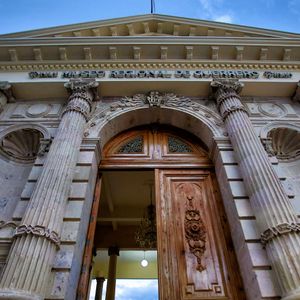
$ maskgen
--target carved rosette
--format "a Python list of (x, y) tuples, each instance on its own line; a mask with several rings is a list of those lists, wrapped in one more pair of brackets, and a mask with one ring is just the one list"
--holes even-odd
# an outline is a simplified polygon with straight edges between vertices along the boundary
[(248, 114), (247, 110), (245, 108), (241, 102), (241, 100), (238, 95), (241, 91), (243, 87), (243, 84), (236, 80), (225, 80), (219, 81), (214, 79), (211, 84), (212, 89), (214, 97), (217, 103), (217, 107), (224, 121), (227, 119), (230, 114), (236, 111), (242, 111)]
[(68, 104), (63, 113), (64, 114), (70, 111), (75, 111), (81, 113), (87, 121), (90, 113), (92, 109), (92, 102), (96, 95), (96, 90), (98, 83), (93, 79), (75, 79), (71, 80), (64, 85), (71, 94), (68, 100)]
[(206, 249), (206, 229), (200, 214), (199, 210), (194, 208), (193, 203), (193, 196), (187, 197), (188, 202), (185, 214), (184, 226), (185, 230), (185, 238), (187, 243), (189, 247), (190, 252), (196, 257), (197, 261), (197, 269), (200, 273), (206, 269), (205, 263), (201, 261)]

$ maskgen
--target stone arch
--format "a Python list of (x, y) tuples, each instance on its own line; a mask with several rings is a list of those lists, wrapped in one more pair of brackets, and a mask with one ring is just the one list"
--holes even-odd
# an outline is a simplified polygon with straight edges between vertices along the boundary
[(84, 135), (89, 138), (100, 138), (101, 148), (114, 136), (123, 131), (135, 127), (155, 123), (170, 125), (182, 129), (191, 133), (203, 141), (209, 150), (212, 149), (214, 137), (223, 137), (227, 135), (224, 129), (224, 125), (221, 118), (217, 112), (214, 103), (210, 102), (208, 106), (190, 99), (170, 94), (159, 95), (160, 99), (154, 104), (147, 99), (151, 97), (144, 94), (139, 94), (132, 97), (126, 97), (106, 105), (100, 102), (96, 108), (92, 118), (89, 122)]

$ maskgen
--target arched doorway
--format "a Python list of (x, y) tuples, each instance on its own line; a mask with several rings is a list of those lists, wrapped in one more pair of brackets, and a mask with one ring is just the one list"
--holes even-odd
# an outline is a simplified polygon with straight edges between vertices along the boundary
[[(152, 182), (155, 189), (155, 195), (154, 200), (156, 208), (158, 265), (159, 283), (159, 300), (204, 299), (245, 299), (243, 288), (225, 214), (214, 173), (214, 167), (208, 155), (206, 147), (192, 135), (178, 129), (155, 124), (129, 130), (119, 134), (108, 142), (103, 150), (103, 155), (99, 169), (102, 176), (102, 192), (95, 239), (96, 248), (107, 248), (111, 246), (117, 246), (122, 249), (137, 249), (134, 234), (139, 225), (142, 210), (147, 205), (142, 199), (150, 199), (146, 195), (147, 189), (136, 191), (143, 182)], [(112, 189), (116, 197), (107, 195), (107, 189)], [(134, 215), (135, 210), (138, 214)]]

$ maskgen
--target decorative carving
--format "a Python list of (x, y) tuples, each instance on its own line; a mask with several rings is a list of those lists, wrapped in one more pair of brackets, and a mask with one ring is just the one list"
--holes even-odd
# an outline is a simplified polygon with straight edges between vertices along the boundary
[(270, 228), (269, 228), (262, 233), (261, 236), (261, 243), (264, 245), (262, 246), (266, 246), (266, 244), (276, 237), (293, 232), (296, 233), (300, 233), (300, 223), (282, 223)]
[(63, 113), (64, 114), (70, 111), (75, 111), (81, 113), (88, 122), (88, 117), (92, 109), (92, 102), (97, 96), (97, 92), (96, 87), (97, 89), (98, 84), (94, 79), (80, 78), (78, 79), (72, 79), (64, 85), (71, 93), (68, 104)]
[(218, 108), (219, 109), (221, 105), (226, 99), (231, 98), (236, 98), (240, 99), (238, 95), (241, 91), (244, 85), (244, 84), (235, 79), (230, 79), (218, 80), (214, 79), (211, 83), (211, 86), (213, 93), (214, 98), (217, 100), (217, 104)]
[(205, 263), (202, 263), (202, 258), (205, 252), (206, 248), (206, 229), (201, 217), (199, 210), (194, 208), (193, 203), (193, 196), (188, 196), (187, 198), (188, 202), (185, 214), (184, 229), (185, 227), (185, 238), (189, 246), (190, 251), (196, 256), (198, 265), (197, 270), (201, 272), (206, 269)]
[(44, 156), (44, 154), (48, 151), (50, 146), (52, 142), (52, 138), (48, 139), (41, 138), (40, 141), (40, 145), (39, 150), (37, 155), (40, 157)]
[(52, 107), (50, 104), (32, 104), (34, 105), (30, 105), (27, 110), (26, 113), (27, 116), (32, 118), (36, 118), (44, 116), (48, 114)]
[(143, 137), (141, 136), (139, 136), (137, 137), (123, 145), (118, 149), (117, 153), (127, 154), (128, 153), (142, 153), (143, 151)]
[(267, 152), (272, 154), (276, 156), (280, 160), (290, 160), (298, 158), (300, 155), (300, 132), (294, 129), (278, 127), (272, 130), (268, 134), (268, 138), (264, 140), (268, 142), (268, 148)]
[(26, 163), (30, 163), (34, 161), (39, 151), (40, 144), (40, 140), (42, 137), (42, 133), (34, 129), (26, 128), (24, 129), (16, 130), (6, 135), (0, 142), (0, 151), (6, 156), (13, 159), (19, 162)]
[(164, 105), (167, 107), (179, 107), (192, 109), (194, 111), (200, 111), (203, 107), (204, 106), (200, 104), (185, 97), (181, 96), (176, 96), (178, 95), (171, 93), (169, 93), (164, 95)]
[(123, 98), (119, 101), (115, 103), (114, 103), (110, 106), (110, 110), (113, 111), (117, 110), (118, 109), (123, 109), (131, 107), (137, 107), (142, 106), (145, 104), (147, 95), (143, 94), (137, 94), (131, 97), (125, 97)]
[(6, 81), (0, 81), (0, 113), (1, 111), (3, 106), (9, 101), (13, 102), (14, 101), (14, 97), (13, 97), (11, 85)]
[(275, 155), (275, 153), (272, 147), (272, 140), (271, 138), (267, 138), (265, 139), (261, 139), (263, 145), (269, 157), (271, 157)]
[(148, 102), (150, 107), (156, 106), (159, 107), (164, 103), (164, 97), (157, 91), (151, 91), (147, 97), (146, 96), (146, 101)]
[(15, 222), (11, 221), (0, 221), (0, 229), (7, 227), (9, 227), (16, 228), (17, 226), (17, 224)]
[[(243, 84), (237, 80), (233, 79), (227, 79), (225, 80), (213, 80), (211, 84), (212, 89), (213, 93), (213, 96), (216, 100), (218, 109), (224, 121), (226, 120), (228, 116), (234, 112), (238, 111), (242, 111), (248, 114), (248, 111), (244, 107), (240, 100), (239, 94), (243, 88)], [(229, 99), (231, 101), (225, 101)]]
[(173, 136), (168, 136), (168, 152), (171, 153), (189, 153), (193, 152), (190, 146), (185, 143), (181, 140)]
[(263, 103), (258, 105), (258, 111), (262, 114), (269, 117), (283, 117), (286, 113), (286, 112), (285, 108), (281, 105), (273, 103)]
[(60, 245), (60, 238), (58, 234), (54, 231), (52, 231), (44, 226), (37, 225), (35, 226), (23, 224), (16, 228), (15, 232), (13, 237), (15, 238), (20, 237), (24, 235), (29, 235), (29, 234), (40, 237), (43, 237), (49, 240), (56, 245), (58, 249)]
[(102, 102), (97, 103), (96, 109), (95, 109), (92, 117), (89, 121), (87, 128), (84, 134), (85, 136), (89, 136), (89, 128), (95, 126), (103, 120), (109, 118), (115, 111), (135, 108), (140, 107), (146, 107), (147, 103), (151, 107), (155, 106), (156, 107), (164, 106), (165, 107), (183, 108), (190, 111), (203, 113), (208, 118), (207, 116), (214, 118), (214, 122), (218, 122), (219, 126), (223, 125), (222, 121), (214, 111), (216, 111), (216, 106), (214, 102), (209, 100), (207, 101), (197, 102), (190, 99), (182, 96), (178, 96), (172, 93), (163, 94), (156, 91), (152, 91), (147, 94), (137, 94), (130, 97), (125, 97), (120, 100), (108, 105)]
[(240, 104), (236, 104), (226, 108), (226, 111), (225, 109), (222, 115), (223, 121), (225, 121), (229, 115), (233, 113), (233, 112), (240, 111), (244, 111), (247, 115), (248, 113), (248, 112), (240, 102)]
[[(38, 63), (34, 63), (28, 64), (21, 62), (17, 64), (8, 63), (0, 66), (2, 71), (10, 71), (16, 69), (29, 72), (33, 70), (32, 69), (40, 71), (48, 71), (50, 70), (57, 71), (58, 69), (65, 70), (69, 68), (69, 62), (63, 62), (64, 60), (66, 61), (66, 48), (58, 48), (63, 50), (60, 51), (62, 63), (56, 63), (58, 62), (53, 63), (51, 62), (47, 63), (47, 70), (45, 69), (45, 65)], [(265, 70), (273, 70), (277, 72), (278, 68), (283, 69), (289, 69), (293, 68), (297, 70), (293, 64), (288, 63), (282, 64), (282, 60), (271, 64), (267, 62), (268, 63), (259, 63), (257, 66), (258, 69)], [(159, 62), (151, 63), (147, 63), (147, 68), (150, 70), (164, 69), (177, 70), (178, 68), (177, 64), (165, 62)], [(100, 68), (103, 70), (111, 70), (115, 68), (116, 62), (110, 62), (101, 64), (97, 63), (89, 62), (90, 69), (98, 70)], [(226, 63), (226, 67), (224, 67), (224, 70), (231, 73), (240, 68), (240, 62), (234, 62), (230, 63)], [(207, 63), (197, 63), (193, 63), (193, 68), (208, 70)], [(130, 67), (138, 69), (144, 69), (144, 63), (132, 62), (130, 65)], [(82, 67), (83, 67), (81, 62), (77, 63), (75, 61), (72, 65), (72, 70), (82, 71)], [(248, 71), (248, 76), (242, 78), (251, 78), (256, 79), (258, 72), (254, 71)], [(220, 65), (218, 61), (210, 61), (210, 69), (220, 68)], [(117, 64), (118, 69), (128, 69), (128, 62), (126, 62)], [(253, 68), (252, 62), (244, 62), (245, 68), (249, 69)], [(189, 63), (181, 66), (185, 68), (190, 65)], [(249, 72), (252, 75), (249, 77)]]

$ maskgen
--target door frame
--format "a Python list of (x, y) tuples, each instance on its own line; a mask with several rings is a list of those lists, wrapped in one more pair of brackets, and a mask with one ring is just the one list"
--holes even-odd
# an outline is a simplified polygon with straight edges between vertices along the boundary
[[(92, 259), (93, 245), (97, 220), (97, 214), (100, 204), (101, 182), (101, 171), (103, 170), (146, 169), (152, 169), (155, 171), (155, 187), (158, 183), (156, 177), (157, 177), (156, 173), (162, 170), (193, 170), (211, 175), (211, 179), (213, 183), (213, 192), (217, 199), (221, 199), (217, 181), (214, 172), (214, 165), (208, 157), (208, 152), (206, 161), (202, 156), (199, 163), (194, 161), (184, 161), (184, 157), (178, 156), (179, 165), (175, 162), (171, 163), (170, 162), (164, 163), (164, 161), (151, 163), (151, 160), (145, 161), (138, 163), (138, 158), (134, 154), (130, 160), (127, 156), (125, 161), (120, 161), (117, 157), (105, 159), (106, 152), (105, 149), (110, 143), (114, 145), (119, 136), (124, 134), (124, 132), (113, 138), (104, 148), (104, 160), (101, 160), (98, 171), (97, 182), (94, 191), (94, 196), (93, 205), (91, 210), (90, 221), (88, 229), (86, 244), (84, 249), (84, 253), (80, 279), (77, 291), (77, 299), (83, 300), (87, 299), (90, 281), (90, 271), (92, 263)], [(240, 272), (239, 273), (236, 279), (239, 283), (240, 290), (242, 290), (240, 298), (229, 298), (232, 299), (245, 299)], [(236, 265), (238, 266), (235, 253), (232, 246), (232, 250), (231, 257), (236, 261)], [(199, 146), (199, 141), (197, 139), (191, 143), (198, 146)], [(138, 131), (140, 128), (131, 130), (125, 132)], [(189, 143), (191, 135), (187, 132)], [(226, 219), (225, 209), (223, 208), (224, 218)], [(227, 230), (227, 231), (231, 240), (230, 230)], [(160, 260), (158, 250), (158, 265)], [(157, 193), (156, 193), (155, 199), (157, 202)], [(230, 299), (222, 297), (221, 299)], [(190, 298), (194, 300), (199, 298)], [(159, 287), (159, 295), (160, 293), (160, 285)], [(180, 133), (178, 136), (182, 136)], [(158, 274), (158, 275), (160, 279), (160, 274)], [(201, 147), (203, 144), (200, 143)], [(159, 189), (155, 188), (156, 191)], [(221, 203), (223, 205), (222, 200)]]

